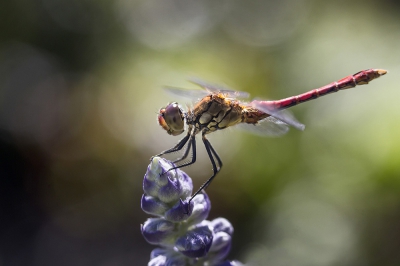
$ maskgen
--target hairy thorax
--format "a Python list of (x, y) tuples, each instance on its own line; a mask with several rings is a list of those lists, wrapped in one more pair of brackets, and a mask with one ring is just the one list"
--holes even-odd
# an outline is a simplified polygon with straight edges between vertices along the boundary
[(199, 101), (189, 113), (187, 124), (195, 126), (197, 132), (204, 131), (206, 134), (235, 125), (242, 122), (247, 123), (255, 124), (260, 120), (266, 118), (268, 115), (258, 110), (248, 106), (242, 105), (237, 101), (226, 98), (223, 94), (211, 94)]
[(222, 94), (213, 94), (205, 97), (195, 105), (193, 109), (191, 110), (191, 114), (188, 118), (188, 124), (192, 124), (199, 131), (206, 131), (206, 133), (210, 133), (214, 131), (226, 128), (242, 122), (242, 115), (243, 107), (236, 101), (225, 98)]

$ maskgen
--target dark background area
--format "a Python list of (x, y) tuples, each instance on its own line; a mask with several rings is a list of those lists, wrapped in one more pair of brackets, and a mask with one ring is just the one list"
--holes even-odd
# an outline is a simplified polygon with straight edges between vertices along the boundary
[[(338, 93), (290, 109), (307, 128), (303, 133), (293, 129), (282, 138), (266, 138), (228, 129), (209, 136), (225, 166), (208, 190), (213, 207), (209, 218), (225, 217), (233, 224), (235, 231), (230, 258), (254, 265), (400, 265), (400, 118), (398, 74), (400, 70), (400, 7), (396, 1), (173, 1), (17, 0), (0, 2), (0, 231), (0, 265), (146, 265), (153, 247), (141, 237), (140, 226), (149, 216), (141, 211), (142, 180), (151, 156), (174, 145), (180, 138), (167, 135), (156, 123), (156, 112), (170, 101), (178, 101), (184, 106), (191, 101), (170, 96), (161, 89), (165, 85), (196, 89), (187, 79), (194, 76), (249, 92), (253, 97), (280, 99), (308, 91), (364, 69), (381, 68), (389, 70), (388, 74), (366, 86)], [(194, 179), (195, 188), (199, 187), (211, 173), (211, 166), (199, 140), (198, 163), (184, 170)]]

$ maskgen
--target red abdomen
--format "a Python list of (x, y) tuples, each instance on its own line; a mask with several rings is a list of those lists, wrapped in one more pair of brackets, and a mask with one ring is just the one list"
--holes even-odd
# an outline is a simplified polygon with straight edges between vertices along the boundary
[(278, 110), (285, 109), (298, 104), (301, 103), (318, 98), (318, 97), (342, 90), (352, 88), (358, 85), (362, 85), (367, 84), (371, 81), (387, 73), (387, 71), (382, 69), (370, 69), (361, 71), (353, 75), (348, 76), (338, 81), (334, 82), (322, 87), (307, 92), (299, 95), (279, 100), (273, 101), (266, 101), (265, 104), (269, 105), (273, 109)]

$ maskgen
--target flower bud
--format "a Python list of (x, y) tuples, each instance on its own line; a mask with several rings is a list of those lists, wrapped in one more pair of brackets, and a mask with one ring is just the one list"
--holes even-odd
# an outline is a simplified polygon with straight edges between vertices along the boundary
[(202, 226), (186, 232), (183, 236), (179, 237), (175, 243), (175, 246), (178, 250), (180, 252), (186, 256), (193, 258), (203, 257), (207, 255), (207, 253), (210, 248), (212, 243), (213, 237), (212, 231), (210, 230), (208, 226)]
[(241, 262), (237, 261), (224, 261), (224, 262), (214, 265), (216, 266), (244, 266)]
[(188, 223), (191, 224), (197, 224), (201, 222), (207, 218), (211, 209), (211, 203), (209, 199), (209, 198), (205, 192), (204, 192), (197, 195), (196, 196), (192, 201), (194, 204), (192, 214), (188, 219)]
[(184, 202), (180, 199), (174, 206), (165, 213), (164, 217), (168, 220), (172, 222), (181, 222), (187, 219), (192, 213), (194, 203), (190, 201), (190, 207), (188, 203), (189, 202)]
[(221, 232), (225, 232), (230, 235), (233, 235), (234, 230), (232, 225), (231, 224), (227, 219), (223, 218), (217, 218), (212, 221), (211, 220), (211, 225), (213, 228), (214, 233)]
[(141, 203), (141, 207), (143, 211), (149, 214), (161, 216), (169, 209), (168, 205), (162, 202), (158, 199), (154, 197), (146, 195), (142, 195)]
[(149, 243), (153, 244), (157, 244), (167, 246), (173, 244), (176, 234), (174, 230), (175, 228), (175, 224), (164, 219), (158, 218), (149, 218), (141, 227), (142, 235)]
[(220, 261), (225, 258), (226, 258), (230, 251), (231, 247), (231, 236), (224, 232), (216, 232), (218, 233), (214, 233), (213, 242), (210, 248), (209, 252), (209, 256), (210, 260), (215, 261)]
[(191, 195), (193, 186), (191, 179), (183, 172), (179, 169), (176, 169), (169, 171), (174, 165), (163, 159), (159, 157), (154, 157), (151, 162), (148, 168), (144, 178), (143, 185), (143, 189), (146, 194), (160, 199), (163, 203), (171, 203), (175, 202), (181, 198), (185, 198)]

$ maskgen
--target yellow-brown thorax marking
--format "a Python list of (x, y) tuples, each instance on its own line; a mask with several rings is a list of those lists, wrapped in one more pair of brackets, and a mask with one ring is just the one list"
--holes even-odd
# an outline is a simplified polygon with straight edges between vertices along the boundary
[(238, 101), (229, 99), (222, 94), (210, 94), (198, 102), (193, 109), (188, 112), (187, 123), (195, 126), (197, 133), (204, 130), (206, 134), (235, 125), (242, 122), (246, 123), (255, 124), (259, 121), (269, 116), (263, 112), (252, 107), (240, 104)]

